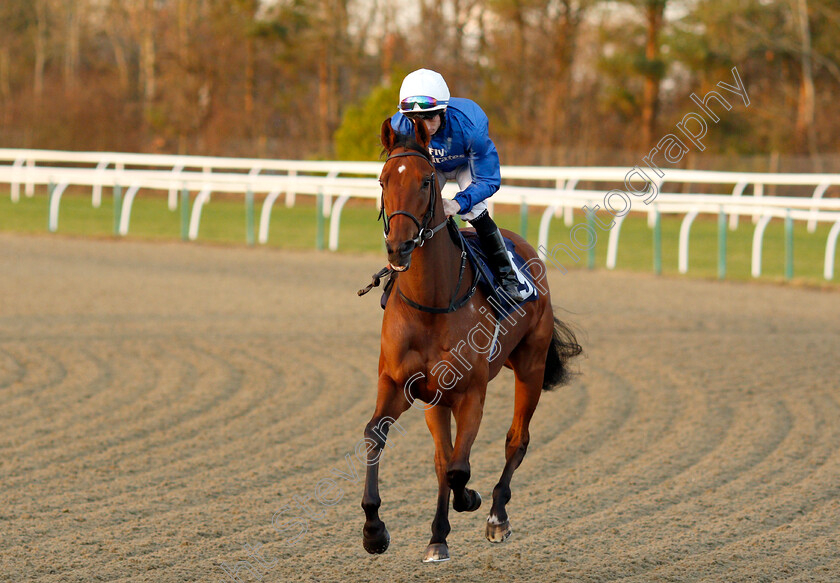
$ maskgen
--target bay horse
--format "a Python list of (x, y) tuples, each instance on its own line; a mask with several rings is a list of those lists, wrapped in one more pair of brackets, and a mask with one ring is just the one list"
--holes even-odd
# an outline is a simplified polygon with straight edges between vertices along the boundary
[[(500, 544), (512, 533), (505, 507), (511, 497), (510, 484), (514, 472), (521, 463), (529, 443), (529, 425), (542, 391), (567, 381), (569, 360), (582, 352), (571, 329), (554, 317), (543, 263), (535, 251), (520, 235), (504, 231), (526, 263), (540, 294), (538, 299), (518, 306), (507, 318), (497, 322), (485, 293), (476, 286), (475, 273), (453, 235), (441, 231), (446, 223), (439, 186), (428, 147), (431, 138), (424, 123), (417, 122), (413, 136), (395, 133), (388, 118), (381, 126), (381, 143), (388, 156), (381, 171), (382, 201), (381, 207), (389, 265), (398, 274), (385, 307), (382, 326), (377, 395), (374, 414), (365, 429), (367, 464), (362, 507), (366, 516), (363, 532), (363, 546), (371, 555), (386, 552), (391, 537), (379, 516), (378, 467), (389, 429), (409, 407), (422, 408), (435, 445), (434, 459), (439, 489), (431, 537), (423, 562), (448, 561), (449, 501), (452, 493), (454, 510), (467, 513), (479, 509), (482, 500), (478, 492), (466, 487), (470, 477), (469, 455), (481, 421), (487, 385), (505, 365), (515, 373), (515, 402), (513, 420), (506, 437), (504, 470), (493, 492), (492, 504), (486, 525), (486, 539)], [(497, 325), (492, 350), (486, 347), (495, 320)], [(452, 445), (451, 420), (454, 415), (458, 432)], [(478, 332), (484, 337), (483, 345), (476, 348)]]

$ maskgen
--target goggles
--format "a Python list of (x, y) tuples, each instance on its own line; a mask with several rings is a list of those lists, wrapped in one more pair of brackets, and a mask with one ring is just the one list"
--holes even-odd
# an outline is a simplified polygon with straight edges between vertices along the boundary
[(403, 99), (400, 103), (400, 109), (404, 114), (417, 111), (428, 110), (441, 107), (444, 108), (448, 105), (448, 100), (439, 100), (430, 96), (413, 96)]

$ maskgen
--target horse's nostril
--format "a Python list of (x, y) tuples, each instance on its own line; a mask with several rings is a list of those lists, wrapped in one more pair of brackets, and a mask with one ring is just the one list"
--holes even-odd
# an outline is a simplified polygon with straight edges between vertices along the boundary
[(410, 241), (406, 241), (400, 245), (400, 251), (401, 255), (405, 255), (411, 253), (414, 249), (416, 245), (413, 240), (408, 240)]

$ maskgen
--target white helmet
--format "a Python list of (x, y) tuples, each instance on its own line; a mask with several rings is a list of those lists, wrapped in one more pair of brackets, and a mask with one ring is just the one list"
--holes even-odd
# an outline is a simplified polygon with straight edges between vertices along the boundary
[(407, 75), (402, 82), (399, 95), (400, 101), (399, 109), (403, 113), (420, 113), (446, 110), (450, 97), (450, 91), (443, 77), (437, 72), (426, 69), (419, 69)]

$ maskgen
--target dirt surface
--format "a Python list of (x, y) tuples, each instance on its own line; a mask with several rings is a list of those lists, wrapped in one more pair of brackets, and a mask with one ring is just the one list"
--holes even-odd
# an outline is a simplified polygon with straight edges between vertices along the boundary
[[(502, 468), (504, 439), (512, 412), (513, 377), (507, 370), (490, 385), (484, 419), (472, 456), (472, 484), (486, 500), (477, 514), (452, 514), (451, 562), (428, 566), (419, 562), (428, 540), (436, 493), (431, 438), (420, 413), (412, 410), (401, 419), (407, 434), (394, 434), (381, 471), (382, 514), (393, 539), (387, 554), (371, 557), (361, 548), (361, 481), (353, 484), (354, 451), (373, 408), (381, 316), (377, 293), (358, 299), (355, 294), (385, 258), (255, 249), (0, 235), (0, 581), (234, 581), (219, 566), (238, 569), (240, 581), (589, 581), (839, 581), (840, 575), (840, 297), (836, 292), (598, 272), (551, 273), (554, 300), (581, 332), (586, 353), (573, 384), (543, 396), (532, 426), (530, 451), (514, 478), (509, 512), (515, 534), (503, 545), (491, 546), (483, 537), (492, 488)], [(303, 515), (281, 534), (271, 523), (280, 510), (276, 524)], [(263, 556), (261, 564), (243, 545)]]

